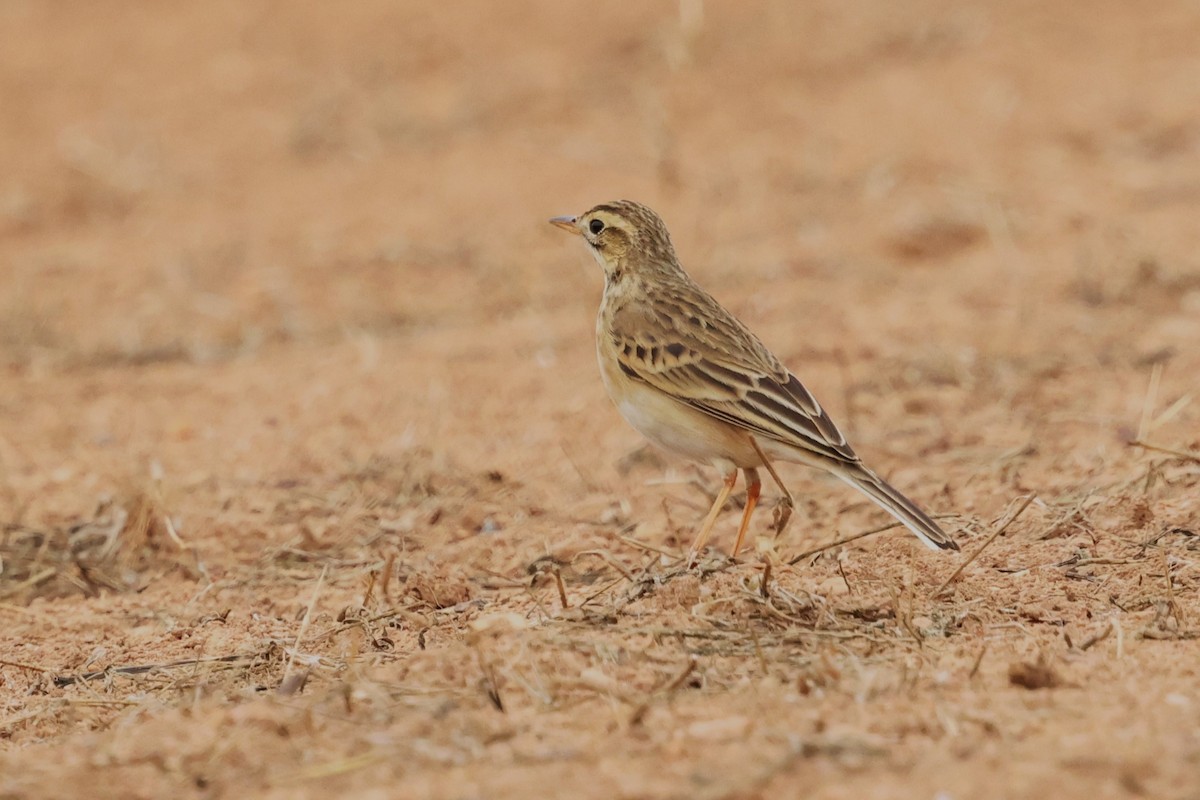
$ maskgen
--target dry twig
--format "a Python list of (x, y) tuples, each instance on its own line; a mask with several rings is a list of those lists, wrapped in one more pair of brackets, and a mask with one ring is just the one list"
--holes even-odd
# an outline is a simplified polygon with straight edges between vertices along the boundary
[(937, 589), (932, 596), (936, 597), (942, 594), (962, 573), (967, 566), (977, 559), (980, 554), (1020, 516), (1036, 497), (1036, 494), (1031, 493), (1025, 497), (1023, 501), (1013, 514), (1002, 524), (966, 559), (956, 569)]

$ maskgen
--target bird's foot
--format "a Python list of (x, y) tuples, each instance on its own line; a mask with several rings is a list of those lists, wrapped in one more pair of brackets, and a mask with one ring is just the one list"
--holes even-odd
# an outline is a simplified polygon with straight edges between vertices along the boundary
[(782, 535), (789, 523), (794, 510), (794, 504), (791, 498), (786, 496), (781, 498), (774, 508), (773, 513), (773, 526), (776, 537)]

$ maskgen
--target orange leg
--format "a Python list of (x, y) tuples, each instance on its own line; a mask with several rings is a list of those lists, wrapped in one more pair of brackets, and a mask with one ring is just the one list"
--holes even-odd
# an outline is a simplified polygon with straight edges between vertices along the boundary
[(704, 522), (698, 535), (691, 548), (688, 563), (690, 564), (706, 544), (710, 536), (712, 528), (720, 511), (723, 507), (736, 483), (738, 472), (735, 467), (732, 472), (725, 476), (723, 485), (716, 498)]
[(779, 512), (776, 524), (776, 535), (781, 535), (786, 528), (794, 508), (794, 499), (763, 450), (754, 438), (750, 436), (750, 442), (766, 468), (784, 495), (782, 508)]
[(731, 557), (736, 558), (742, 544), (760, 495), (761, 483), (757, 470), (752, 468), (748, 468), (744, 470), (747, 482), (747, 499), (734, 547), (731, 553)]

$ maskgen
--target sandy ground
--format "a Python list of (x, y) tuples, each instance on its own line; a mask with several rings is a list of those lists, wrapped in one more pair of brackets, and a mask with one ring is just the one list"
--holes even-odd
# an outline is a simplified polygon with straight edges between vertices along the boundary
[[(241, 0), (191, 4), (6, 0), (0, 21), (0, 797), (722, 797), (919, 798), (1200, 796), (1200, 13), (1193, 3), (650, 3), (629, 7), (534, 2), (289, 4)], [(723, 515), (711, 555), (690, 573), (678, 562), (717, 485), (717, 476), (646, 449), (610, 406), (596, 373), (591, 336), (601, 277), (581, 246), (544, 222), (620, 196), (649, 202), (668, 220), (685, 265), (801, 375), (868, 460), (953, 529), (964, 553), (935, 555), (898, 530), (824, 547), (888, 520), (846, 488), (796, 466), (783, 471), (801, 501), (791, 529), (774, 538), (769, 507), (755, 519), (755, 551), (726, 562), (741, 497)]]

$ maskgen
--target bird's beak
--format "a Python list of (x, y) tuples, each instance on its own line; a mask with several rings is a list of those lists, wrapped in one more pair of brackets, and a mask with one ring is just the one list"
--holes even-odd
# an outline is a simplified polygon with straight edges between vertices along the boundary
[(569, 232), (581, 236), (582, 232), (578, 226), (576, 217), (572, 216), (559, 216), (549, 220), (550, 223)]

